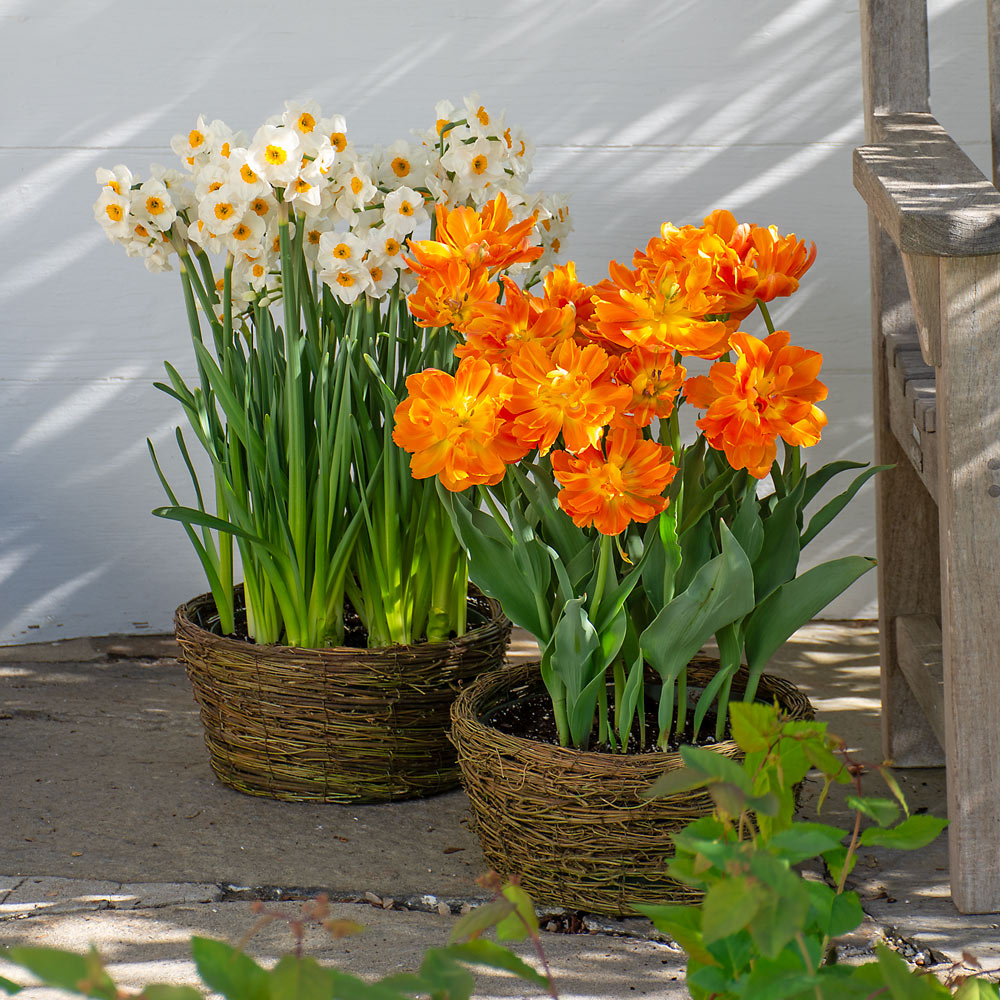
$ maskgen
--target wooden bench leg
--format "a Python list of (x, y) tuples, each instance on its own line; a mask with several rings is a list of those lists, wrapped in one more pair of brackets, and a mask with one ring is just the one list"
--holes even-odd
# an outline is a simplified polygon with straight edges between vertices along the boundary
[(905, 767), (936, 766), (944, 763), (943, 750), (905, 678), (899, 664), (895, 619), (900, 616), (919, 614), (940, 615), (940, 583), (938, 540), (938, 509), (890, 427), (888, 396), (888, 367), (883, 340), (886, 335), (900, 333), (915, 323), (899, 251), (874, 219), (870, 215), (874, 419), (875, 463), (896, 465), (875, 477), (883, 755), (896, 765)]
[(942, 321), (942, 360), (937, 391), (939, 450), (942, 611), (950, 864), (952, 896), (960, 912), (1000, 912), (1000, 580), (1000, 256), (943, 258), (941, 264)]

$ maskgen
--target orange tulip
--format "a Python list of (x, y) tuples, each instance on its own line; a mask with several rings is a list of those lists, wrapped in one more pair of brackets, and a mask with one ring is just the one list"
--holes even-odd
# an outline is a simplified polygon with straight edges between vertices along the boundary
[(486, 361), (466, 358), (460, 364), (454, 377), (433, 368), (410, 376), (405, 380), (409, 396), (395, 410), (394, 442), (412, 455), (410, 466), (414, 478), (421, 479), (436, 475), (447, 489), (456, 492), (473, 485), (492, 485), (503, 479), (507, 463), (520, 459), (527, 452), (510, 436), (503, 408), (511, 392), (511, 379), (494, 371)]
[(536, 214), (512, 226), (513, 213), (508, 207), (505, 196), (501, 193), (479, 211), (463, 206), (449, 210), (441, 203), (436, 206), (435, 240), (409, 241), (410, 249), (416, 259), (406, 261), (419, 276), (443, 267), (451, 260), (464, 261), (470, 269), (485, 268), (491, 276), (513, 264), (537, 260), (543, 252), (543, 247), (528, 244), (537, 219)]
[(459, 330), (470, 320), (478, 314), (483, 303), (494, 303), (499, 293), (499, 286), (494, 282), (490, 282), (485, 269), (471, 270), (461, 261), (451, 259), (440, 269), (427, 272), (418, 282), (417, 289), (407, 300), (410, 312), (420, 327), (441, 327), (450, 325)]
[(708, 412), (696, 424), (712, 447), (724, 451), (732, 468), (746, 468), (755, 478), (765, 478), (776, 456), (776, 441), (779, 436), (790, 445), (808, 446), (816, 443), (827, 421), (824, 413), (813, 404), (826, 398), (827, 388), (817, 378), (822, 361), (820, 353), (790, 345), (788, 331), (777, 331), (762, 341), (739, 331), (732, 338), (732, 346), (739, 356), (736, 362), (717, 362), (706, 376), (696, 376), (687, 380), (684, 389), (689, 403)]
[(466, 338), (465, 343), (457, 345), (455, 352), (458, 357), (481, 357), (500, 367), (505, 373), (509, 373), (510, 357), (525, 343), (538, 343), (547, 350), (572, 337), (575, 327), (575, 316), (571, 303), (561, 307), (548, 307), (542, 299), (524, 293), (506, 276), (501, 279), (505, 287), (505, 301), (501, 304), (491, 301), (477, 301), (475, 313), (460, 329)]
[[(653, 351), (676, 351), (714, 360), (727, 350), (731, 329), (721, 320), (704, 318), (710, 302), (700, 288), (705, 277), (693, 268), (694, 273), (683, 274), (666, 260), (654, 276), (642, 269), (630, 270), (614, 261), (609, 266), (611, 285), (595, 286), (596, 327), (599, 336), (627, 349), (637, 346)], [(684, 283), (691, 284), (690, 293)]]
[(578, 527), (594, 526), (601, 534), (614, 535), (625, 530), (631, 522), (646, 523), (666, 508), (667, 500), (662, 494), (678, 470), (671, 464), (673, 456), (670, 448), (642, 438), (638, 428), (619, 426), (611, 429), (604, 444), (604, 450), (593, 448), (575, 456), (563, 451), (553, 452), (551, 458), (553, 470), (562, 488), (558, 495), (559, 504)]
[(561, 432), (567, 450), (574, 452), (596, 446), (609, 422), (631, 398), (631, 390), (615, 385), (609, 377), (614, 366), (607, 354), (596, 344), (581, 348), (574, 341), (565, 341), (549, 352), (539, 343), (527, 343), (511, 356), (511, 371), (515, 381), (507, 408), (514, 416), (512, 431), (515, 438), (527, 446), (537, 446), (542, 454), (547, 453)]
[(655, 417), (660, 419), (668, 417), (673, 410), (679, 390), (686, 376), (686, 371), (683, 366), (674, 364), (669, 353), (650, 351), (637, 346), (623, 357), (615, 375), (615, 380), (619, 385), (628, 387), (632, 394), (632, 401), (624, 407), (623, 413), (638, 427), (648, 426)]

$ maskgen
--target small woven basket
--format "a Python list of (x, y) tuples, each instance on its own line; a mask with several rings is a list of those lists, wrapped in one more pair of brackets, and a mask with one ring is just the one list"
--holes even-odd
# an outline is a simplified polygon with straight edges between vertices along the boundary
[[(648, 801), (639, 797), (664, 771), (683, 766), (679, 753), (616, 754), (578, 751), (503, 733), (487, 724), (491, 712), (513, 701), (544, 691), (537, 662), (505, 667), (480, 678), (461, 693), (452, 707), (452, 738), (457, 747), (462, 779), (472, 805), (475, 827), (487, 863), (505, 877), (515, 876), (536, 902), (612, 916), (635, 914), (632, 903), (693, 902), (699, 892), (667, 877), (666, 870), (672, 854), (670, 834), (712, 810), (712, 800), (703, 789)], [(760, 679), (757, 700), (777, 701), (787, 715), (800, 719), (813, 719), (812, 705), (794, 685), (782, 679), (765, 674)], [(699, 656), (688, 668), (688, 685), (704, 686), (718, 668), (718, 662)], [(708, 747), (731, 758), (741, 754), (735, 742), (727, 741)], [(747, 674), (744, 668), (734, 678), (733, 695), (745, 692)]]
[(254, 644), (210, 631), (216, 609), (211, 594), (202, 595), (176, 609), (175, 632), (200, 711), (212, 769), (224, 784), (249, 794), (293, 801), (376, 802), (428, 796), (454, 788), (460, 783), (455, 751), (448, 738), (449, 710), (458, 691), (470, 681), (502, 663), (512, 627), (498, 603), (471, 589), (467, 610), (471, 631), (451, 641), (368, 649), (344, 647), (311, 650)]

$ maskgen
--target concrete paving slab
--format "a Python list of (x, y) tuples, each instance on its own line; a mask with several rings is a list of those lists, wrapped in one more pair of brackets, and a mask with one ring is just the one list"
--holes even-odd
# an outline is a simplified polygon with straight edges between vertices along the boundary
[[(188, 940), (192, 933), (237, 943), (257, 920), (243, 901), (123, 911), (78, 912), (0, 922), (0, 944), (10, 946), (32, 944), (82, 951), (94, 944), (105, 957), (116, 983), (132, 990), (153, 981), (198, 985), (197, 975), (189, 956)], [(542, 933), (542, 947), (562, 1000), (613, 1000), (638, 997), (685, 998), (683, 955), (677, 948), (652, 941), (596, 935)], [(371, 906), (342, 904), (333, 906), (331, 916), (364, 925), (362, 934), (334, 941), (317, 929), (307, 930), (303, 951), (326, 963), (369, 980), (399, 972), (417, 970), (426, 947), (446, 945), (455, 918), (432, 913), (388, 911)], [(292, 948), (293, 940), (284, 926), (273, 924), (251, 937), (247, 950), (262, 964), (269, 965)], [(537, 988), (509, 976), (485, 973), (478, 977), (477, 997), (484, 999), (545, 996)], [(517, 954), (537, 967), (538, 958), (529, 942), (512, 945)], [(0, 974), (23, 983), (22, 974), (0, 959)], [(18, 996), (33, 1000), (45, 991), (28, 990)], [(279, 904), (289, 913), (298, 913), (298, 903)]]

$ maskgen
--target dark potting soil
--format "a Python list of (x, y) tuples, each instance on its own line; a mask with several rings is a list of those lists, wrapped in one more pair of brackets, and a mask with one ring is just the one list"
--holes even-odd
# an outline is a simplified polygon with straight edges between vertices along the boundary
[[(502, 704), (488, 713), (484, 720), (487, 724), (507, 734), (559, 746), (559, 740), (549, 696), (543, 692)], [(696, 739), (693, 730), (694, 707), (702, 688), (688, 688), (688, 709), (685, 727), (681, 734), (673, 733), (666, 749), (674, 752), (682, 745), (708, 746), (716, 742), (715, 731), (717, 713), (711, 710), (706, 714)], [(638, 718), (634, 721), (626, 750), (629, 754), (655, 752), (660, 750), (656, 743), (658, 732), (657, 705), (648, 699), (645, 708), (645, 741), (641, 739)], [(612, 753), (609, 743), (599, 741), (596, 725), (586, 750), (601, 753)], [(723, 735), (724, 741), (732, 738), (727, 720)]]

